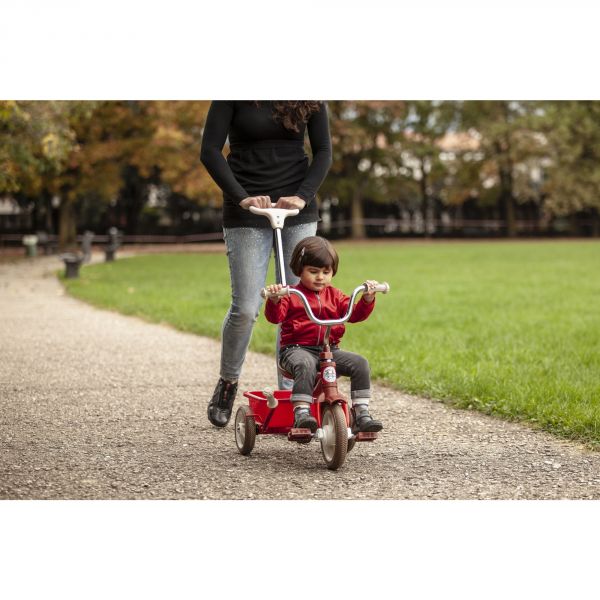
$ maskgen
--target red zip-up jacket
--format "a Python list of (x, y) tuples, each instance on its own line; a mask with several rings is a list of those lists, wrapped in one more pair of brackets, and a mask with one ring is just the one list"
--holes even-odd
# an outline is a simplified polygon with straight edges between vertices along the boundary
[[(290, 295), (281, 298), (277, 304), (267, 299), (265, 307), (265, 315), (268, 321), (275, 324), (282, 322), (280, 347), (295, 344), (305, 346), (319, 346), (323, 344), (326, 326), (320, 326), (310, 321), (302, 301), (296, 295)], [(315, 316), (321, 319), (335, 319), (343, 317), (346, 313), (351, 298), (333, 286), (328, 286), (318, 292), (310, 290), (300, 283), (295, 286), (290, 286), (304, 293)], [(375, 301), (368, 303), (362, 298), (355, 304), (351, 317), (348, 322), (359, 322), (365, 320), (374, 309)], [(345, 325), (333, 325), (330, 334), (330, 345), (337, 345), (345, 332)]]

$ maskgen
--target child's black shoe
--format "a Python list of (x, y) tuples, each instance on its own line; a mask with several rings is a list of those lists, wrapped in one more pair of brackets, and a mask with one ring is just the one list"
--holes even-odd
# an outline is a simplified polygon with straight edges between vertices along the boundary
[(383, 424), (378, 420), (372, 418), (367, 407), (361, 408), (356, 407), (355, 410), (355, 420), (353, 428), (353, 432), (380, 432), (383, 428)]
[(294, 428), (303, 428), (310, 429), (311, 433), (315, 433), (317, 429), (318, 425), (317, 421), (312, 415), (308, 409), (299, 409), (294, 411), (295, 418), (294, 423)]

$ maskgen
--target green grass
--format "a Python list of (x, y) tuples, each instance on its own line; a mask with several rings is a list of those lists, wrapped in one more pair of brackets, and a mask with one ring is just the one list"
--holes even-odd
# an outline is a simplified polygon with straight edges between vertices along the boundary
[[(367, 322), (348, 326), (343, 347), (364, 354), (370, 361), (374, 378), (409, 392), (446, 400), (457, 406), (533, 423), (544, 429), (600, 447), (600, 243), (591, 242), (421, 243), (417, 244), (386, 243), (368, 244), (337, 243), (341, 268), (333, 283), (348, 292), (367, 277), (391, 283), (391, 294), (378, 296), (377, 307)], [(229, 301), (229, 277), (225, 255), (218, 254), (142, 256), (83, 268), (80, 279), (63, 281), (72, 294), (96, 305), (170, 324), (183, 330), (217, 338)], [(274, 328), (260, 315), (250, 347), (260, 352), (273, 353)]]

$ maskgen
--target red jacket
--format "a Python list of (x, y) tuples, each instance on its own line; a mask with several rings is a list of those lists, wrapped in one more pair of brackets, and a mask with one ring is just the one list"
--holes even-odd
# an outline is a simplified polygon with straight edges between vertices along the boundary
[[(317, 325), (310, 320), (300, 298), (294, 295), (290, 295), (281, 298), (277, 304), (267, 299), (265, 307), (265, 317), (272, 323), (282, 323), (280, 343), (281, 347), (293, 344), (305, 346), (319, 346), (323, 344), (326, 327)], [(345, 316), (351, 298), (330, 285), (318, 292), (307, 289), (300, 283), (295, 286), (290, 286), (304, 293), (315, 316), (321, 319), (336, 319)], [(362, 298), (356, 303), (351, 316), (348, 322), (357, 322), (365, 320), (374, 309), (375, 301), (368, 303)], [(337, 345), (345, 332), (345, 325), (333, 325), (330, 334), (330, 345)]]

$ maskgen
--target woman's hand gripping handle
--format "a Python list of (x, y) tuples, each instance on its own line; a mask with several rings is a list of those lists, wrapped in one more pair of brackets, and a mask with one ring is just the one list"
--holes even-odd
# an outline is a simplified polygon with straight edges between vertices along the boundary
[(283, 228), (286, 217), (296, 215), (300, 212), (298, 208), (290, 209), (280, 208), (276, 208), (276, 205), (270, 205), (270, 207), (262, 207), (250, 206), (249, 209), (253, 214), (260, 215), (267, 217), (269, 220), (273, 229), (281, 229)]

